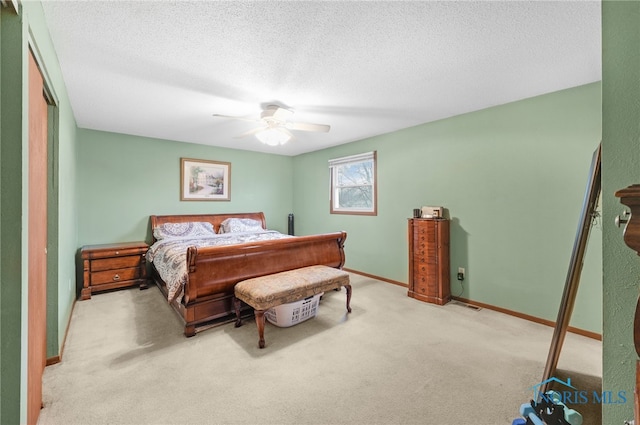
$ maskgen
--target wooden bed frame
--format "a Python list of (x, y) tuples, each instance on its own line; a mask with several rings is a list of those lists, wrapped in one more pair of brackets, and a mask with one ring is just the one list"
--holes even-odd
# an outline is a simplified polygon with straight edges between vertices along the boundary
[[(235, 284), (244, 280), (313, 265), (324, 265), (341, 269), (345, 263), (344, 244), (347, 232), (337, 232), (308, 236), (304, 236), (226, 246), (217, 246), (201, 248), (188, 247), (187, 254), (188, 277), (184, 289), (184, 295), (181, 302), (173, 301), (171, 305), (184, 321), (184, 332), (187, 337), (194, 336), (198, 332), (219, 324), (235, 321), (235, 312), (233, 298)], [(217, 232), (222, 222), (228, 218), (248, 218), (260, 221), (266, 230), (265, 215), (261, 212), (252, 213), (150, 216), (151, 230), (165, 223), (197, 222), (211, 222)], [(166, 284), (160, 277), (152, 262), (151, 267), (151, 276), (166, 297), (167, 293)]]

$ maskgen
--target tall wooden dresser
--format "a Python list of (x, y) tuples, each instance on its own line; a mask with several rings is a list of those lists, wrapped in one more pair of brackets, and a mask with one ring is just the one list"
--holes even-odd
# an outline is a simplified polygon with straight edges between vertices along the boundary
[(423, 301), (440, 305), (446, 304), (450, 299), (449, 233), (450, 223), (448, 219), (440, 218), (410, 218), (408, 231), (409, 239), (409, 277), (408, 296)]

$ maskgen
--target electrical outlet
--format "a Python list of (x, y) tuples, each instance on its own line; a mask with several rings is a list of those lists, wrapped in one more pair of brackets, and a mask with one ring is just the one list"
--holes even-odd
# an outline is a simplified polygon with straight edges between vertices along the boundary
[(462, 281), (464, 280), (465, 276), (465, 270), (463, 267), (459, 267), (458, 270), (457, 276), (457, 280)]

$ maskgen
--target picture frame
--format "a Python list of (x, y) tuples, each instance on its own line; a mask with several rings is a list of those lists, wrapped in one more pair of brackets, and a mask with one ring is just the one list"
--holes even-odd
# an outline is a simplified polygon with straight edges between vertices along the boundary
[(181, 201), (230, 201), (231, 175), (231, 163), (218, 161), (187, 158), (181, 158), (180, 174), (181, 178)]

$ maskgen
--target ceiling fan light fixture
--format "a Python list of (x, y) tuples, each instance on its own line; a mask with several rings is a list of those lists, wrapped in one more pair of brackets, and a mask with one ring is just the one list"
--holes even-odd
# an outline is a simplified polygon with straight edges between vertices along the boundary
[(255, 134), (256, 138), (266, 145), (272, 146), (276, 146), (284, 144), (290, 140), (290, 135), (275, 128), (268, 128)]
[(238, 138), (243, 138), (254, 134), (260, 142), (269, 146), (275, 146), (282, 145), (295, 138), (291, 131), (316, 132), (329, 132), (331, 126), (324, 124), (318, 124), (302, 122), (293, 122), (289, 120), (294, 111), (274, 105), (268, 105), (262, 112), (259, 119), (254, 119), (217, 114), (212, 115), (216, 117), (246, 121), (257, 122), (262, 126), (249, 130), (235, 137)]

